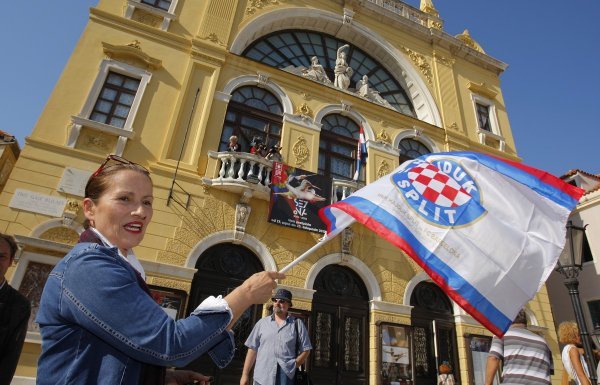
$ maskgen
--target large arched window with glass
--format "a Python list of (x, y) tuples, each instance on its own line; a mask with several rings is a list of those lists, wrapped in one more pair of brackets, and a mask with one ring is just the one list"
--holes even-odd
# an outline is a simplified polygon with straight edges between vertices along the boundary
[(410, 138), (404, 138), (399, 143), (399, 158), (400, 164), (408, 160), (411, 160), (427, 154), (431, 153), (431, 150), (421, 142), (417, 140)]
[(228, 147), (229, 139), (231, 135), (236, 135), (242, 151), (249, 151), (254, 139), (259, 139), (269, 147), (280, 143), (283, 117), (283, 108), (280, 102), (275, 95), (264, 89), (254, 86), (245, 86), (237, 89), (233, 92), (228, 106), (219, 146), (219, 151), (226, 151)]
[(322, 126), (320, 136), (320, 141), (318, 167), (318, 173), (335, 179), (352, 179), (354, 175), (356, 164), (356, 154), (360, 128), (356, 122), (345, 116), (338, 114), (328, 114), (321, 120)]
[(346, 61), (353, 70), (353, 74), (351, 78), (351, 88), (364, 75), (368, 75), (369, 87), (374, 89), (398, 111), (404, 114), (415, 117), (416, 115), (410, 98), (399, 82), (384, 66), (364, 51), (350, 43), (326, 34), (311, 31), (293, 30), (283, 30), (267, 35), (255, 41), (246, 48), (242, 55), (270, 66), (287, 70), (292, 69), (309, 68), (311, 64), (311, 58), (316, 55), (330, 80), (334, 80), (334, 70), (337, 53), (337, 49), (345, 44), (349, 44), (349, 48), (346, 54)]

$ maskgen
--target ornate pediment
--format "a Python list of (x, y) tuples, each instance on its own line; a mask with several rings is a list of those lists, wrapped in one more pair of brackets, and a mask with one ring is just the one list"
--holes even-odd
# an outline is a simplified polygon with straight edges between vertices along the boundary
[(153, 70), (160, 69), (162, 66), (162, 61), (158, 59), (150, 57), (150, 56), (142, 51), (139, 41), (135, 40), (133, 42), (126, 45), (114, 45), (104, 42), (102, 42), (104, 53), (110, 58), (118, 61), (122, 61), (128, 63), (135, 62), (140, 64), (148, 69)]
[(466, 45), (475, 50), (482, 53), (486, 53), (485, 52), (479, 43), (476, 42), (471, 36), (468, 30), (466, 28), (462, 34), (459, 34), (455, 36), (455, 37), (464, 42)]
[(484, 83), (467, 82), (467, 88), (473, 92), (480, 95), (490, 99), (494, 99), (496, 97), (497, 93), (497, 92), (491, 89)]

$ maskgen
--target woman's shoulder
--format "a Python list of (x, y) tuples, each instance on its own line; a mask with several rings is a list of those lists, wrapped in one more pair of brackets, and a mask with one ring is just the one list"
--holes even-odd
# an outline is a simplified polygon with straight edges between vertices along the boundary
[(72, 265), (86, 264), (95, 261), (110, 260), (111, 262), (117, 260), (118, 254), (116, 248), (111, 248), (95, 243), (82, 242), (75, 245), (71, 251), (65, 256), (64, 260), (65, 264)]

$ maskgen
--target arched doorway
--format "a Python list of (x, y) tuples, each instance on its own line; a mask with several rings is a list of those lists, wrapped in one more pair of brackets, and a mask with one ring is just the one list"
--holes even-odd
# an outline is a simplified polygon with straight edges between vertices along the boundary
[(349, 268), (338, 265), (330, 265), (322, 269), (315, 280), (314, 287), (316, 291), (314, 295), (310, 324), (314, 325), (311, 335), (313, 349), (311, 353), (310, 366), (311, 376), (315, 384), (323, 384), (366, 385), (368, 381), (368, 317), (369, 313), (367, 289), (358, 275)]
[(413, 307), (412, 314), (414, 369), (415, 385), (437, 385), (437, 367), (444, 361), (450, 362), (457, 383), (461, 383), (458, 368), (458, 356), (455, 327), (453, 316), (452, 303), (442, 290), (435, 283), (425, 281), (418, 284), (412, 293), (410, 303)]
[[(251, 275), (264, 269), (258, 258), (248, 249), (239, 245), (225, 243), (210, 247), (199, 257), (195, 266), (198, 270), (193, 279), (188, 311), (192, 311), (206, 298), (211, 295), (226, 295)], [(262, 315), (262, 305), (253, 305), (240, 318), (233, 329), (235, 337), (236, 352), (232, 361), (224, 370), (219, 370), (206, 353), (187, 367), (207, 375), (215, 376), (214, 385), (238, 385), (241, 375), (246, 352), (244, 344), (254, 325)]]

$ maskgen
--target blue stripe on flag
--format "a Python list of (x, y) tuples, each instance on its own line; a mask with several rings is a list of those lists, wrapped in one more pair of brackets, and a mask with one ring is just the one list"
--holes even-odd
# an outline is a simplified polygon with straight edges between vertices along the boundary
[[(472, 285), (452, 269), (433, 253), (420, 243), (404, 224), (391, 214), (368, 200), (355, 196), (350, 196), (342, 202), (355, 207), (364, 214), (369, 217), (367, 221), (374, 220), (392, 232), (399, 237), (405, 240), (408, 244), (428, 267), (432, 271), (444, 279), (445, 286), (448, 286), (459, 298), (452, 298), (459, 303), (461, 298), (485, 317), (500, 330), (505, 330), (511, 325), (512, 321), (498, 309)], [(329, 208), (324, 208), (324, 214), (329, 218), (334, 216)], [(360, 222), (369, 226), (365, 221), (355, 217)], [(335, 217), (330, 221), (335, 224)]]

